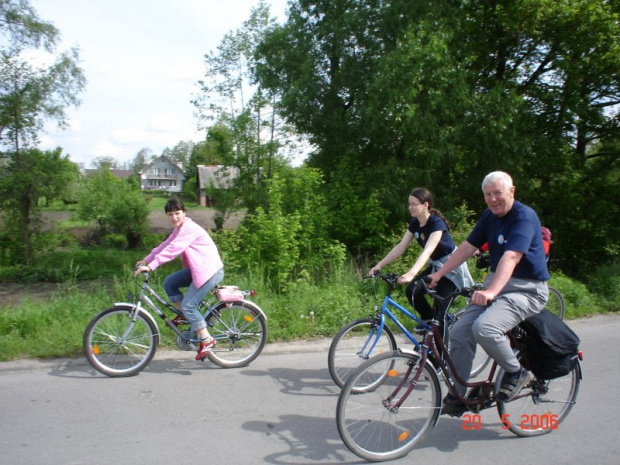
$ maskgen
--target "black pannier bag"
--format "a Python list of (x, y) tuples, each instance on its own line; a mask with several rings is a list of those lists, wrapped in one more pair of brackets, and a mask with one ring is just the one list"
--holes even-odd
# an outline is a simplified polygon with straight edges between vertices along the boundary
[(578, 348), (580, 341), (577, 335), (559, 318), (546, 309), (541, 312), (525, 320), (519, 325), (526, 334), (525, 342), (523, 350), (525, 356), (524, 365), (539, 379), (552, 379), (567, 375), (577, 362)]

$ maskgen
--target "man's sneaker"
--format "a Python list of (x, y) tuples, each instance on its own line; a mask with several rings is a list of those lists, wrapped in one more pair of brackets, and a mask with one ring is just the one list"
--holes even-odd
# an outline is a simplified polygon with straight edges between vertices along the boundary
[(504, 375), (500, 389), (497, 398), (498, 401), (505, 402), (511, 399), (530, 381), (531, 377), (530, 373), (522, 367), (517, 373), (508, 373)]
[(209, 339), (211, 340), (205, 340), (207, 341), (201, 340), (200, 345), (195, 359), (199, 361), (202, 361), (213, 348), (215, 346), (216, 342), (214, 338)]
[(465, 405), (461, 401), (451, 394), (448, 394), (444, 397), (442, 407), (441, 414), (446, 414), (452, 417), (460, 417), (467, 409)]
[(177, 327), (181, 325), (186, 325), (189, 323), (188, 322), (185, 317), (181, 315), (177, 315), (171, 322)]

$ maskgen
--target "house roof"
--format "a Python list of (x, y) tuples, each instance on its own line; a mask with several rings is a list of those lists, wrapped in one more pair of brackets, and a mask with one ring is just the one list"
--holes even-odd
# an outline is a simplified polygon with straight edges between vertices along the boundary
[(229, 189), (232, 185), (232, 181), (239, 176), (239, 168), (233, 166), (215, 165), (197, 165), (199, 187), (203, 189), (211, 187)]
[(146, 164), (142, 170), (142, 172), (148, 171), (149, 168), (153, 165), (158, 162), (167, 162), (171, 165), (177, 168), (182, 172), (183, 172), (183, 164), (179, 162), (176, 162), (164, 155), (161, 155), (161, 156), (154, 158), (150, 163)]

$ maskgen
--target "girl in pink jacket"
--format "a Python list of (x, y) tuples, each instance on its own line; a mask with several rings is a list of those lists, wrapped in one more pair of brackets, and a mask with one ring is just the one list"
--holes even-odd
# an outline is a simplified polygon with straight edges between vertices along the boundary
[[(210, 335), (206, 327), (206, 323), (199, 310), (199, 306), (206, 294), (221, 282), (224, 276), (223, 264), (216, 246), (209, 234), (200, 226), (187, 217), (184, 205), (180, 199), (173, 197), (166, 204), (164, 209), (174, 229), (168, 238), (158, 246), (153, 249), (144, 259), (137, 262), (135, 274), (154, 271), (159, 266), (180, 256), (183, 264), (183, 269), (171, 274), (164, 279), (163, 287), (170, 300), (182, 313), (176, 316), (172, 321), (175, 325), (184, 324), (190, 324), (190, 330), (196, 333), (201, 340), (196, 360), (203, 360), (212, 349), (216, 342)], [(184, 295), (180, 288), (188, 287)]]

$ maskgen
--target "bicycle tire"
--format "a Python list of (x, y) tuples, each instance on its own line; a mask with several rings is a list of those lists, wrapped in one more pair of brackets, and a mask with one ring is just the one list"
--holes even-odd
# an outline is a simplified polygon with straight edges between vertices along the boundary
[[(373, 331), (378, 325), (376, 318), (368, 317), (352, 321), (341, 328), (331, 342), (328, 353), (328, 366), (330, 375), (337, 386), (342, 388), (350, 374), (366, 360), (371, 356), (371, 352), (362, 353), (372, 344)], [(393, 333), (388, 326), (384, 326), (383, 331), (372, 351), (373, 355), (392, 351), (397, 349), (397, 344)]]
[(88, 325), (85, 331), (83, 339), (83, 349), (85, 357), (94, 369), (110, 377), (126, 377), (135, 375), (144, 369), (154, 357), (160, 338), (159, 331), (151, 316), (142, 311), (138, 312), (135, 322), (129, 333), (125, 335), (129, 327), (133, 311), (131, 306), (116, 306), (107, 309), (95, 316)]
[[(420, 356), (415, 353), (405, 353), (398, 350), (370, 357), (351, 374), (340, 393), (337, 405), (336, 415), (338, 431), (343, 442), (351, 452), (368, 461), (380, 461), (393, 460), (407, 455), (424, 436), (430, 427), (436, 424), (441, 410), (441, 393), (440, 382), (434, 369), (430, 363), (426, 363), (415, 387), (400, 407), (395, 408), (387, 404), (399, 383), (405, 383), (399, 394), (404, 393), (419, 366)], [(380, 378), (384, 381), (372, 390), (368, 390), (361, 393), (352, 388), (358, 385), (367, 384), (366, 377), (373, 381)]]
[(236, 368), (248, 365), (260, 355), (266, 343), (267, 337), (267, 328), (265, 316), (254, 304), (244, 301), (240, 301), (228, 305), (224, 303), (218, 304), (216, 308), (207, 313), (205, 318), (209, 332), (216, 340), (216, 344), (207, 356), (211, 362), (223, 368)]
[[(505, 429), (507, 425), (510, 431), (519, 436), (524, 437), (536, 436), (549, 433), (557, 428), (566, 417), (575, 403), (577, 398), (581, 377), (581, 367), (576, 355), (573, 368), (567, 375), (550, 380), (540, 380), (533, 378), (512, 400), (505, 402), (498, 401), (497, 408)], [(505, 371), (498, 376), (496, 385), (500, 387)]]
[(560, 292), (555, 288), (548, 286), (549, 290), (549, 295), (547, 304), (546, 309), (561, 319), (563, 319), (565, 314), (565, 303), (563, 298)]

